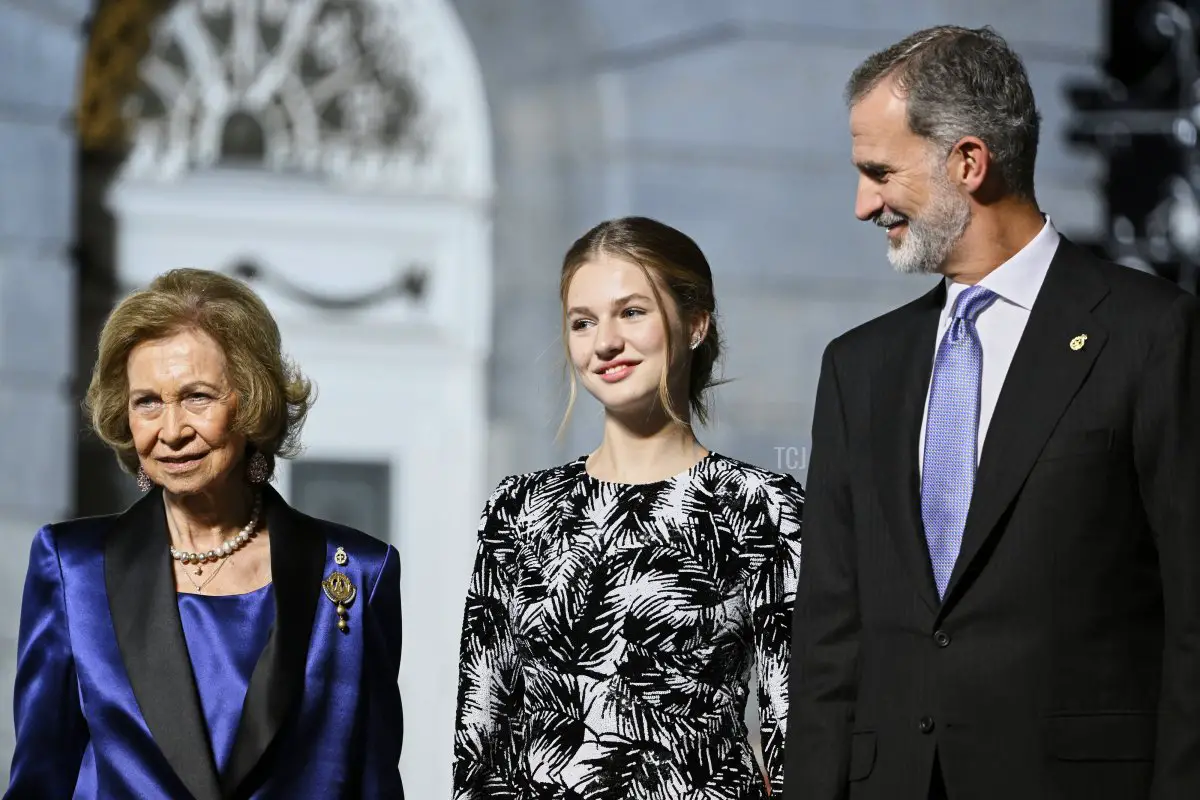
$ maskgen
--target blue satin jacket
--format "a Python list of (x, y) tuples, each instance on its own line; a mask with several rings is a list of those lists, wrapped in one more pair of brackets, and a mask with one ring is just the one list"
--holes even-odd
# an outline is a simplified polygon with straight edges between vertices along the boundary
[[(174, 798), (199, 800), (402, 799), (398, 768), (403, 726), (397, 679), (401, 654), (400, 565), (395, 548), (358, 531), (300, 514), (268, 487), (263, 505), (270, 534), (276, 620), (249, 683), (231, 757), (222, 775), (216, 769), (181, 625), (162, 496), (157, 488), (121, 515), (78, 520), (41, 528), (33, 543), (21, 612), (15, 699), (16, 745), (6, 800)], [(339, 630), (336, 609), (321, 584), (335, 570), (348, 577), (357, 594), (347, 606), (348, 630)], [(338, 547), (349, 557), (336, 564)]]

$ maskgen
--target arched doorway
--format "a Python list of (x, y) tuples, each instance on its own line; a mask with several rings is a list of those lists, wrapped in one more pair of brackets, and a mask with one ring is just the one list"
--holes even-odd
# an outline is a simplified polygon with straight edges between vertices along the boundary
[[(224, 269), (260, 291), (279, 321), (286, 350), (317, 383), (319, 398), (304, 431), (305, 455), (280, 467), (279, 490), (302, 510), (366, 530), (395, 544), (401, 552), (406, 616), (401, 680), (407, 729), (403, 770), (411, 797), (448, 797), (459, 618), (478, 512), (486, 492), (486, 367), (491, 331), (491, 140), (479, 69), (453, 9), (445, 0), (110, 0), (97, 9), (81, 98), (84, 343), (116, 296), (175, 266)], [(104, 480), (80, 480), (80, 509), (90, 512), (132, 488), (107, 465)], [(84, 444), (79, 463), (93, 475), (112, 460)], [(89, 361), (94, 345), (81, 347), (81, 361)]]

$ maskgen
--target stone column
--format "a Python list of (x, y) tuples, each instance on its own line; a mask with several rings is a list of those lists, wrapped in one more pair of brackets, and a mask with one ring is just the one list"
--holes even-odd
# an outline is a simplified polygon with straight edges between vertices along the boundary
[(78, 414), (70, 398), (74, 332), (74, 273), (69, 254), (75, 203), (75, 140), (70, 118), (82, 49), (81, 24), (90, 4), (89, 0), (0, 0), (0, 359), (0, 547), (6, 555), (0, 565), (0, 681), (0, 786), (6, 786), (13, 744), (11, 695), (14, 677), (20, 599), (32, 536), (40, 525), (72, 514), (74, 439), (79, 429)]

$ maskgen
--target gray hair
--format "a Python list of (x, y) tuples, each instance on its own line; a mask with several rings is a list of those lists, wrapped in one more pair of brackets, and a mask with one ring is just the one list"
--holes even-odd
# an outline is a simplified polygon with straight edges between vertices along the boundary
[(896, 87), (906, 99), (908, 123), (911, 130), (947, 151), (965, 135), (981, 138), (991, 152), (993, 166), (1010, 192), (1031, 202), (1034, 198), (1034, 172), (1040, 124), (1040, 117), (1022, 60), (992, 28), (971, 29), (953, 26), (940, 26), (917, 31), (899, 42), (866, 58), (853, 72), (844, 91), (847, 104), (852, 107), (885, 79), (894, 78)]

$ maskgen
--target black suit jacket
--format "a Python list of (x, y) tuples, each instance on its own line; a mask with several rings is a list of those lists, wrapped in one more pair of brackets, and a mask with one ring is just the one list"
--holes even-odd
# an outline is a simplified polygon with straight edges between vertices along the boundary
[[(805, 544), (795, 618), (785, 787), (796, 800), (926, 800), (935, 752), (951, 797), (969, 800), (1160, 800), (1200, 797), (1200, 304), (1166, 281), (1097, 259), (1064, 239), (1056, 252), (1009, 370), (986, 436), (961, 549), (943, 603), (937, 600), (919, 508), (918, 439), (945, 287), (833, 340), (825, 352), (817, 396), (805, 521)], [(1079, 350), (1069, 345), (1079, 334), (1087, 337)]]

